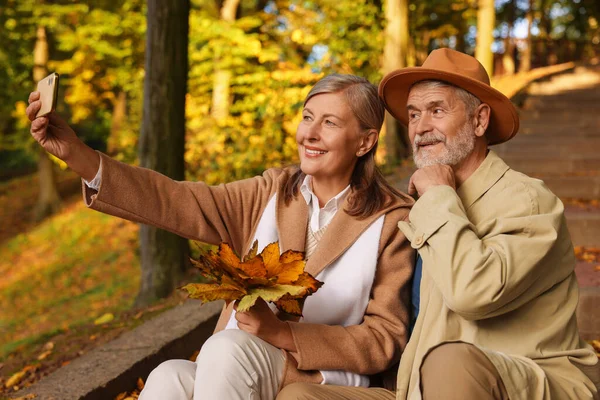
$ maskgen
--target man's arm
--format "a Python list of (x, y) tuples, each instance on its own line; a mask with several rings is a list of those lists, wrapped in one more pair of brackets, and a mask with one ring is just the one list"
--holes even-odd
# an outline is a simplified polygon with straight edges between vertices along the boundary
[[(417, 201), (410, 214), (410, 223), (400, 222), (399, 226), (423, 258), (423, 270), (430, 275), (441, 292), (448, 307), (466, 319), (476, 320), (493, 317), (518, 308), (572, 273), (574, 262), (570, 240), (563, 240), (567, 235), (561, 202), (540, 184), (519, 182), (505, 188), (499, 201), (510, 202), (505, 207), (508, 211), (502, 215), (493, 209), (489, 209), (490, 217), (485, 236), (479, 237), (474, 225), (469, 220), (459, 197), (452, 187), (443, 185), (432, 187)], [(561, 243), (556, 242), (561, 237)]]

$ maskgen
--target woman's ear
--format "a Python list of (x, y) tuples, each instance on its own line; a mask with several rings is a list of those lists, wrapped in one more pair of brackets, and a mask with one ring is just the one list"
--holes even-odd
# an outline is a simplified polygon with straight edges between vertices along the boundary
[(378, 140), (379, 135), (378, 131), (374, 129), (370, 129), (362, 138), (358, 149), (356, 153), (357, 157), (361, 157), (370, 151), (374, 147)]
[(489, 124), (491, 116), (491, 109), (489, 105), (485, 103), (481, 103), (477, 108), (474, 113), (475, 133), (477, 137), (482, 137), (485, 133)]

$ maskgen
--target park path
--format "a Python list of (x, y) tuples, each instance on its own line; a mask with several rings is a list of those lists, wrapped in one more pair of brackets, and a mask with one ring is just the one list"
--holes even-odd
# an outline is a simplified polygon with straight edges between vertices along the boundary
[[(530, 84), (519, 109), (521, 123), (518, 135), (510, 141), (492, 148), (513, 169), (542, 180), (565, 203), (565, 214), (572, 240), (580, 259), (585, 258), (589, 261), (578, 261), (576, 271), (581, 290), (578, 311), (578, 322), (582, 338), (589, 340), (600, 338), (600, 258), (600, 178), (600, 67), (576, 67), (570, 71)], [(400, 173), (402, 179), (390, 179), (399, 190), (405, 190), (412, 170), (404, 166)]]
[(578, 262), (576, 270), (580, 287), (580, 303), (578, 309), (578, 320), (581, 336), (585, 339), (600, 339), (600, 261), (597, 254), (600, 248), (600, 67), (578, 67), (570, 72), (558, 75), (544, 81), (531, 84), (528, 89), (528, 94), (520, 110), (521, 127), (518, 135), (512, 140), (502, 145), (494, 146), (494, 150), (514, 169), (542, 180), (565, 203), (565, 214), (572, 240), (580, 259), (587, 258)]

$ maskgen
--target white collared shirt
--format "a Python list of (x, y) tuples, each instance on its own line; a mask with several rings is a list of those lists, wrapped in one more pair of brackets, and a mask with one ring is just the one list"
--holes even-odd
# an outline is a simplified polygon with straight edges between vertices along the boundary
[(337, 212), (343, 205), (345, 198), (349, 191), (351, 185), (349, 185), (334, 197), (327, 202), (323, 208), (319, 207), (319, 200), (312, 190), (312, 183), (313, 177), (307, 174), (300, 188), (300, 191), (309, 208), (310, 223), (310, 227), (313, 232), (315, 232), (328, 225), (331, 221)]

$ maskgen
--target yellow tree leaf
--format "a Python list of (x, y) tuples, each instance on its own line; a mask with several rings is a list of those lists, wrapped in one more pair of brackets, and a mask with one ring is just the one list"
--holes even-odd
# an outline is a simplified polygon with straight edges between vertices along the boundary
[(218, 251), (218, 255), (222, 261), (233, 267), (237, 268), (240, 262), (239, 258), (232, 249), (229, 244), (225, 243), (220, 243)]
[(295, 261), (300, 261), (304, 260), (304, 252), (295, 251), (291, 250), (287, 250), (279, 257), (279, 261), (282, 263), (287, 263)]
[(259, 278), (263, 278), (267, 276), (267, 271), (264, 264), (262, 257), (260, 255), (246, 261), (239, 264), (239, 269), (243, 271), (248, 277)]
[(251, 248), (248, 253), (244, 258), (244, 261), (246, 261), (255, 257), (256, 257), (258, 248), (258, 240), (255, 240)]
[(280, 261), (279, 263), (280, 254), (279, 245), (277, 241), (266, 246), (261, 253), (262, 258), (264, 262), (265, 267), (267, 271), (267, 277), (272, 277), (278, 274), (272, 272), (279, 267)]
[(114, 315), (111, 313), (105, 313), (94, 321), (94, 324), (97, 325), (102, 325), (112, 321), (114, 319)]
[(317, 291), (324, 283), (319, 281), (308, 273), (304, 272), (300, 276), (298, 280), (294, 282), (295, 285), (302, 286), (307, 290), (307, 294), (311, 294)]
[(268, 302), (274, 302), (278, 300), (282, 297), (288, 294), (294, 296), (298, 295), (306, 289), (300, 286), (286, 285), (275, 285), (271, 287), (251, 289), (248, 294), (241, 299), (238, 305), (237, 310), (240, 312), (245, 312), (251, 308), (259, 297)]
[(275, 304), (279, 310), (292, 315), (302, 316), (302, 309), (299, 300), (292, 298), (286, 298), (285, 296), (279, 300)]
[(182, 289), (187, 291), (190, 298), (199, 299), (204, 302), (208, 302), (221, 299), (227, 301), (236, 300), (245, 295), (246, 292), (240, 291), (238, 287), (221, 283), (223, 284), (212, 284), (192, 283), (184, 286)]
[(282, 284), (291, 284), (298, 280), (304, 271), (305, 262), (303, 261), (295, 261), (287, 263), (280, 264), (272, 270), (275, 275), (277, 283)]

